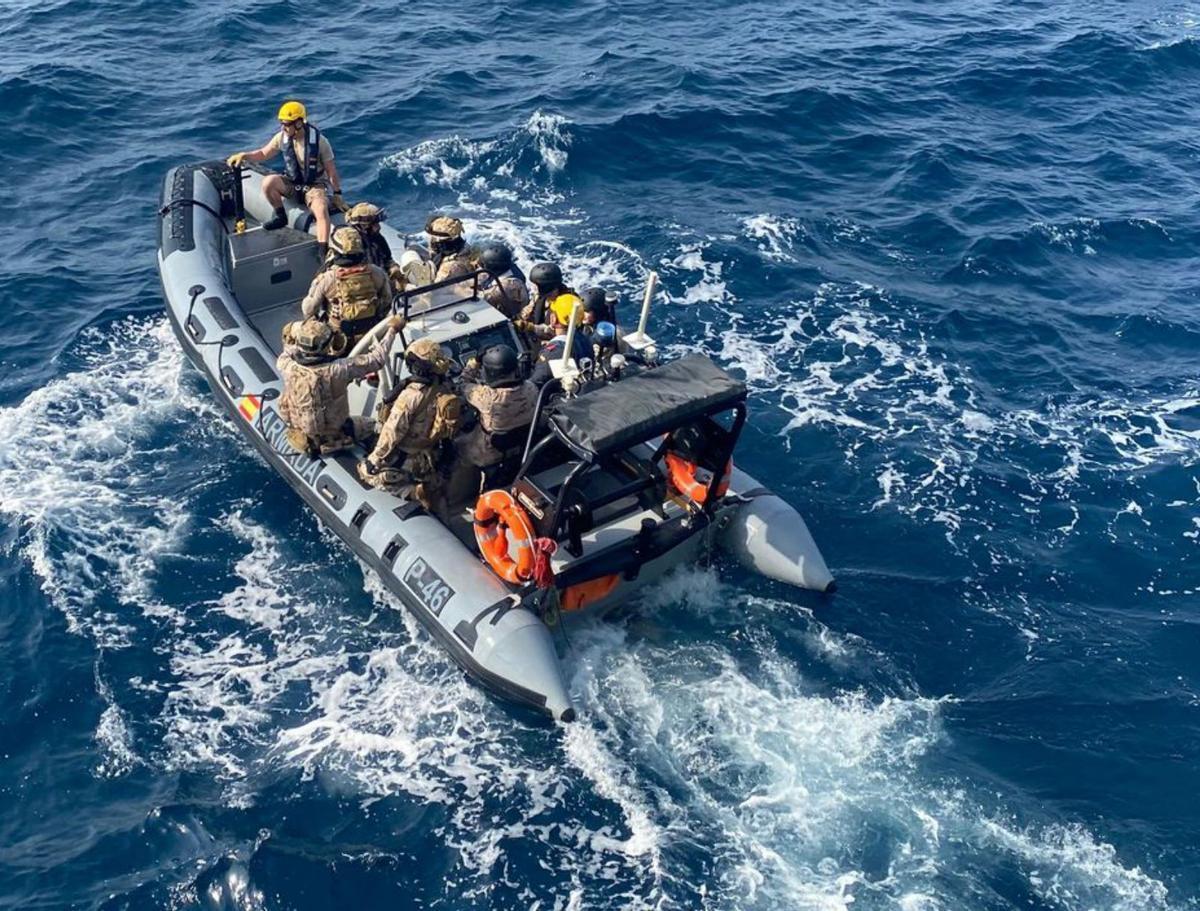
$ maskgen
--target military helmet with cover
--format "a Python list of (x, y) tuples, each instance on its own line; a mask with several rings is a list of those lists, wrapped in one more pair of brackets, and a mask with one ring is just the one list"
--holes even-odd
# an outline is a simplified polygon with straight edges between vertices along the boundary
[(290, 323), (284, 330), (285, 341), (289, 339), (301, 348), (306, 354), (323, 354), (329, 351), (337, 333), (326, 322), (313, 318), (303, 320)]
[(425, 229), (430, 238), (429, 243), (430, 250), (437, 254), (446, 255), (452, 255), (462, 250), (465, 245), (462, 222), (457, 217), (442, 215), (434, 215), (427, 221)]
[(364, 255), (364, 247), (362, 237), (357, 229), (350, 227), (342, 227), (335, 230), (330, 240), (330, 249), (335, 255), (343, 257), (354, 257)]
[(386, 221), (386, 210), (369, 202), (359, 202), (352, 207), (347, 214), (347, 222), (354, 226), (363, 226), (376, 225)]
[(426, 224), (425, 232), (434, 238), (448, 239), (453, 240), (463, 236), (463, 225), (460, 219), (452, 216), (436, 215), (430, 217)]
[(429, 372), (443, 377), (449, 372), (452, 362), (442, 346), (433, 339), (428, 337), (422, 337), (410, 343), (405, 351), (404, 359), (410, 370), (417, 372)]

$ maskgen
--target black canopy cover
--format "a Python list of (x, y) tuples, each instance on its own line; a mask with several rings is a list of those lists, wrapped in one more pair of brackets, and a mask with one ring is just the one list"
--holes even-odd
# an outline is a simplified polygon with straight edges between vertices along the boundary
[(702, 416), (726, 410), (745, 399), (747, 393), (744, 385), (721, 369), (705, 355), (692, 354), (558, 404), (551, 415), (552, 424), (557, 433), (576, 448), (600, 455), (626, 448), (672, 430)]

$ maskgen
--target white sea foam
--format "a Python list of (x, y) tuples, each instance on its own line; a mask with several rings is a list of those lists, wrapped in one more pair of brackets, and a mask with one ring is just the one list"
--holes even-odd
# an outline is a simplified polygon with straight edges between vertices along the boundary
[(102, 777), (119, 777), (130, 771), (138, 763), (138, 758), (133, 748), (132, 740), (125, 713), (117, 704), (109, 704), (102, 713), (95, 734), (95, 738), (101, 751), (102, 758), (95, 772)]
[[(819, 286), (811, 300), (799, 304), (799, 313), (757, 326), (734, 314), (728, 327), (717, 332), (720, 358), (740, 368), (754, 390), (775, 397), (790, 416), (783, 433), (811, 426), (827, 426), (838, 436), (847, 460), (861, 466), (864, 456), (886, 449), (889, 455), (873, 467), (882, 494), (873, 506), (898, 509), (917, 519), (942, 524), (951, 540), (967, 521), (986, 529), (995, 522), (991, 512), (1001, 506), (980, 496), (976, 465), (981, 458), (1004, 458), (1024, 441), (1038, 440), (1038, 463), (1023, 466), (1030, 491), (1040, 502), (1069, 504), (1083, 472), (1111, 477), (1167, 461), (1190, 465), (1200, 462), (1200, 433), (1174, 416), (1200, 407), (1200, 388), (1188, 388), (1160, 396), (1102, 398), (1086, 395), (1048, 403), (1041, 409), (996, 410), (986, 405), (969, 373), (934, 348), (914, 317), (882, 290), (866, 285), (830, 284)], [(1060, 536), (1074, 528), (1070, 525), (1058, 528)]]
[(542, 183), (521, 175), (519, 169), (524, 163), (532, 177), (549, 177), (566, 168), (571, 142), (570, 121), (561, 115), (538, 110), (529, 116), (526, 122), (515, 130), (499, 138), (484, 140), (472, 140), (456, 135), (425, 141), (386, 156), (381, 165), (422, 184), (458, 191), (461, 203), (480, 202), (480, 196), (511, 201), (520, 206), (535, 207), (561, 201), (562, 196)]
[(706, 259), (705, 252), (710, 245), (704, 241), (681, 244), (678, 255), (669, 259), (664, 258), (659, 265), (665, 275), (673, 276), (686, 283), (681, 294), (676, 294), (664, 289), (664, 295), (669, 302), (685, 305), (705, 303), (720, 304), (729, 297), (726, 284), (722, 277), (724, 265), (721, 261)]
[(131, 604), (146, 612), (165, 609), (153, 596), (148, 585), (156, 556), (172, 550), (187, 524), (188, 516), (160, 491), (158, 466), (173, 452), (155, 437), (162, 424), (186, 409), (204, 409), (180, 383), (183, 358), (163, 320), (127, 319), (102, 331), (88, 330), (82, 341), (83, 367), (34, 391), (17, 405), (0, 410), (7, 431), (0, 443), (0, 509), (20, 525), (23, 552), (40, 578), (43, 591), (66, 617), (71, 631), (85, 633), (104, 647), (118, 648), (129, 642), (130, 618), (115, 608)]
[(791, 261), (795, 258), (790, 254), (797, 239), (804, 236), (804, 229), (796, 219), (761, 213), (742, 220), (742, 226), (747, 236), (755, 240), (763, 257), (773, 261)]
[(1100, 841), (1078, 826), (1051, 825), (1040, 830), (1022, 830), (992, 819), (984, 819), (979, 825), (979, 833), (985, 840), (1012, 854), (1022, 865), (1022, 870), (1036, 895), (1054, 907), (1071, 908), (1107, 908), (1113, 911), (1164, 911), (1172, 907), (1167, 890), (1163, 883), (1145, 873), (1139, 867), (1123, 865), (1112, 845)]

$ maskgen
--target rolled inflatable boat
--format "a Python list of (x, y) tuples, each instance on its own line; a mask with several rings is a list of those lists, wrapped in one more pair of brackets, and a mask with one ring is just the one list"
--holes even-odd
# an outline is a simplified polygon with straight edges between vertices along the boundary
[[(678, 479), (662, 460), (681, 425), (723, 427), (714, 417), (723, 410), (735, 415), (735, 430), (712, 431), (725, 447), (718, 464), (726, 464), (745, 415), (745, 387), (698, 354), (638, 372), (581, 375), (572, 361), (546, 389), (515, 474), (496, 483), (511, 499), (513, 523), (527, 522), (529, 534), (545, 546), (536, 579), (495, 562), (504, 559), (504, 546), (479, 547), (479, 509), (444, 524), (415, 503), (361, 484), (355, 470), (363, 450), (313, 458), (292, 448), (277, 406), (283, 383), (275, 367), (283, 325), (299, 317), (299, 305), (320, 265), (309, 213), (288, 202), (289, 227), (267, 233), (257, 226), (272, 214), (261, 192), (262, 170), (234, 171), (221, 161), (173, 167), (164, 179), (159, 216), (158, 260), (168, 318), (186, 354), (203, 374), (226, 413), (255, 449), (391, 591), (471, 678), (496, 695), (566, 722), (575, 717), (551, 627), (569, 613), (609, 610), (642, 586), (715, 546), (723, 546), (743, 564), (771, 578), (818, 591), (833, 591), (833, 580), (801, 516), (737, 467), (712, 480)], [(403, 377), (402, 346), (421, 336), (435, 337), (461, 362), (499, 341), (520, 346), (510, 322), (480, 298), (478, 278), (414, 289), (396, 300), (410, 321), (380, 378), (354, 384), (349, 391), (351, 414), (374, 416), (377, 402)], [(405, 240), (384, 224), (392, 250), (404, 251)], [(702, 484), (711, 500), (687, 495), (687, 486)], [(488, 502), (504, 513), (509, 501), (494, 495)]]

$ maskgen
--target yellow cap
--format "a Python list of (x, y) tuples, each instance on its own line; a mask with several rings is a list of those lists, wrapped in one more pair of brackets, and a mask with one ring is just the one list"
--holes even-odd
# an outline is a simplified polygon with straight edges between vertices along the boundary
[(305, 120), (307, 116), (306, 108), (300, 101), (291, 100), (283, 103), (279, 110), (278, 119), (280, 122), (289, 123), (298, 120)]
[(550, 302), (550, 308), (560, 322), (565, 325), (569, 323), (573, 310), (582, 307), (582, 303), (579, 297), (573, 294), (568, 293), (559, 295)]

